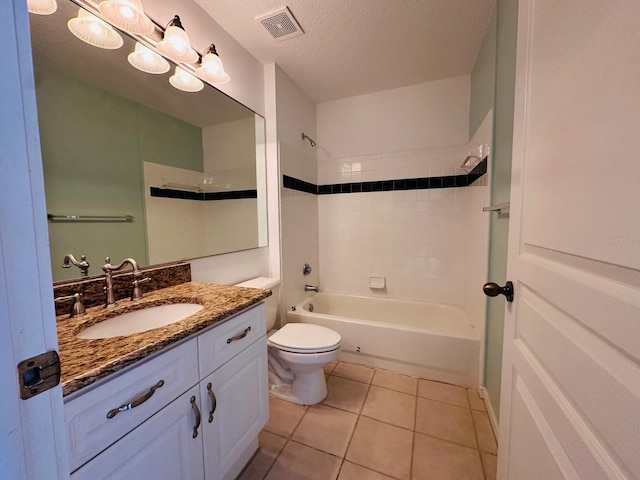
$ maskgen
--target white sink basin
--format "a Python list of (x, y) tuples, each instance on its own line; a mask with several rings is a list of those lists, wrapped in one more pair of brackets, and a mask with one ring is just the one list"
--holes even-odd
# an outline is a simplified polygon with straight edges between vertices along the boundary
[(177, 303), (151, 307), (128, 312), (108, 319), (91, 326), (80, 332), (77, 337), (84, 339), (100, 339), (131, 335), (168, 325), (181, 320), (197, 312), (203, 308), (202, 305), (190, 303)]

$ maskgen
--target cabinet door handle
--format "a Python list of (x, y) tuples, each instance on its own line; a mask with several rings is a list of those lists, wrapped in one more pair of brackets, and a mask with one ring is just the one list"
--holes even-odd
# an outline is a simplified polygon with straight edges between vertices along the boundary
[(217, 400), (212, 388), (212, 384), (208, 382), (207, 386), (207, 390), (209, 394), (211, 401), (211, 409), (209, 413), (209, 417), (208, 422), (213, 423), (214, 413), (217, 407)]
[(108, 419), (114, 418), (118, 413), (134, 408), (144, 403), (152, 397), (156, 390), (162, 387), (165, 382), (161, 379), (145, 394), (135, 399), (131, 402), (127, 404), (124, 404), (117, 408), (110, 410), (106, 415)]
[(193, 429), (193, 433), (192, 437), (195, 439), (198, 435), (198, 429), (201, 423), (201, 414), (199, 409), (196, 403), (196, 396), (191, 396), (190, 401), (191, 405), (195, 414), (196, 423)]
[(227, 339), (226, 343), (229, 344), (233, 342), (234, 341), (240, 340), (246, 337), (247, 335), (251, 330), (251, 326), (249, 326), (241, 333), (237, 335)]

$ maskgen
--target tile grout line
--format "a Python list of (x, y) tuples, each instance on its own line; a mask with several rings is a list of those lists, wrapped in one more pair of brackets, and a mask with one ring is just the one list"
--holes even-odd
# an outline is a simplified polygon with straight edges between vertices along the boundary
[[(309, 407), (305, 405), (303, 405), (305, 412), (300, 418), (296, 425), (292, 430), (290, 434), (286, 437), (285, 442), (273, 461), (263, 476), (263, 480), (267, 477), (270, 472), (275, 464), (276, 464), (282, 453), (290, 442), (294, 433), (297, 429), (305, 416), (307, 412)], [(273, 432), (269, 432), (273, 434)]]
[[(365, 403), (371, 389), (371, 383), (368, 383), (367, 391), (365, 395), (361, 406), (357, 415), (356, 423), (354, 427), (348, 442), (338, 470), (338, 474), (336, 478), (339, 478), (341, 472), (345, 462), (348, 451), (354, 436), (362, 415), (361, 414)], [(333, 373), (339, 364), (339, 361), (334, 368), (331, 375), (333, 375)], [(344, 378), (337, 375), (335, 375), (339, 378)], [(372, 374), (371, 381), (374, 379)]]
[[(483, 478), (489, 480), (482, 453), (493, 454), (480, 448), (478, 426), (473, 414), (474, 410), (469, 394), (469, 389), (463, 386), (453, 385), (465, 391), (465, 407), (454, 403), (419, 396), (419, 380), (431, 381), (417, 377), (409, 377), (418, 379), (413, 394), (400, 390), (381, 385), (374, 385), (373, 381), (378, 370), (386, 370), (362, 365), (373, 372), (369, 381), (365, 382), (334, 373), (340, 363), (348, 363), (338, 361), (330, 373), (326, 374), (327, 381), (331, 376), (367, 385), (362, 402), (356, 412), (321, 403), (324, 407), (351, 414), (356, 416), (356, 421), (345, 449), (343, 455), (336, 455), (293, 439), (295, 433), (312, 407), (304, 405), (304, 412), (288, 436), (283, 437), (276, 433), (268, 432), (286, 440), (264, 474), (263, 480), (268, 476), (290, 442), (310, 448), (318, 452), (329, 455), (339, 460), (339, 464), (335, 480), (339, 477), (343, 470), (346, 461), (346, 457), (353, 440), (357, 428), (363, 418), (404, 430), (412, 432), (409, 472), (409, 478), (412, 478), (417, 435), (419, 433), (433, 439), (461, 447), (474, 449), (479, 457)], [(442, 404), (465, 409), (471, 414), (476, 448), (443, 438), (417, 431), (418, 402), (420, 398)], [(413, 427), (410, 429), (366, 415), (363, 412), (373, 386), (388, 391), (412, 396), (415, 400), (414, 404)], [(350, 462), (360, 467), (392, 478), (396, 478), (386, 473), (375, 470), (370, 467), (354, 462)], [(478, 414), (482, 414), (482, 410), (478, 410)]]
[(416, 443), (416, 436), (417, 430), (416, 430), (418, 410), (418, 403), (419, 379), (416, 383), (415, 395), (414, 410), (413, 432), (412, 439), (412, 447), (410, 468), (409, 479), (413, 478), (414, 455), (416, 451), (415, 445)]
[(486, 470), (480, 449), (480, 445), (476, 422), (475, 418), (473, 414), (473, 408), (471, 407), (471, 403), (469, 399), (468, 389), (466, 389), (466, 397), (469, 410), (472, 419), (472, 423), (474, 431), (474, 435), (476, 442), (477, 448), (477, 452), (480, 460), (480, 464), (482, 469), (482, 473), (485, 480), (488, 480)]

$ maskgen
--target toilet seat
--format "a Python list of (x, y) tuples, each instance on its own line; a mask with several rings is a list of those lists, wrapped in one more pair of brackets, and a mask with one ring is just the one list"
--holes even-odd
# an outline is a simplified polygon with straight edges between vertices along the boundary
[(333, 351), (340, 347), (341, 338), (338, 333), (328, 328), (317, 325), (301, 323), (289, 323), (269, 337), (268, 341), (274, 347), (281, 350), (301, 354), (312, 354), (323, 353)]

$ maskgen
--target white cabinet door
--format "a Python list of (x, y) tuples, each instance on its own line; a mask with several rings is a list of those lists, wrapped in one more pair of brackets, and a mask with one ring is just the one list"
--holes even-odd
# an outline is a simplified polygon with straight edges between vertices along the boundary
[[(227, 363), (200, 382), (200, 392), (203, 408), (203, 434), (206, 480), (218, 480), (235, 477), (238, 473), (230, 470), (244, 451), (256, 437), (268, 419), (268, 409), (267, 356), (266, 337), (262, 337)], [(216, 407), (211, 417), (214, 395)]]
[(194, 428), (197, 424), (200, 408), (198, 387), (194, 386), (151, 418), (72, 474), (72, 480), (120, 479), (125, 480), (195, 480), (204, 479), (203, 451), (202, 446), (202, 425), (200, 425), (194, 439)]

